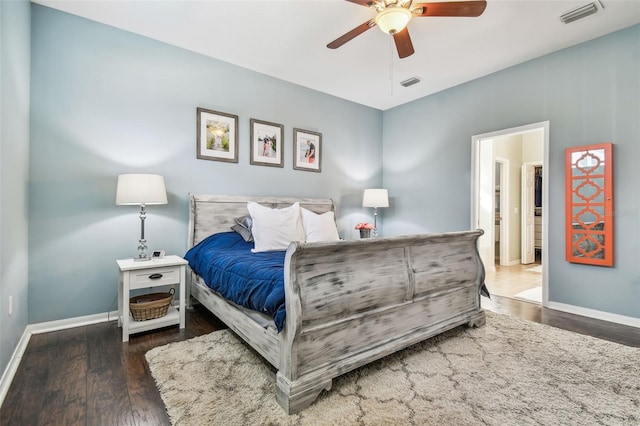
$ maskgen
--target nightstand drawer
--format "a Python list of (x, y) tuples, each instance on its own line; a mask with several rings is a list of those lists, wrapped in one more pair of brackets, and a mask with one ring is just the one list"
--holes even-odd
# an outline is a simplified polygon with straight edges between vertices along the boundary
[(130, 289), (171, 284), (175, 284), (180, 282), (180, 267), (170, 267), (160, 268), (157, 267), (153, 268), (143, 269), (130, 271)]

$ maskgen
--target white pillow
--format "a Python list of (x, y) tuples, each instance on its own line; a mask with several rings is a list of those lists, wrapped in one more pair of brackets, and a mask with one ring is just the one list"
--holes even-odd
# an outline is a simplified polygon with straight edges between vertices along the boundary
[(272, 209), (251, 201), (247, 203), (247, 207), (252, 219), (252, 225), (251, 229), (254, 240), (254, 248), (251, 252), (259, 252), (281, 250), (286, 250), (290, 243), (294, 241), (298, 241), (305, 242), (305, 234), (300, 215), (300, 210), (299, 203), (295, 203), (288, 207), (280, 209)]
[(306, 236), (306, 242), (337, 241), (340, 239), (335, 222), (334, 215), (332, 211), (321, 214), (317, 214), (302, 207), (301, 209), (302, 222)]

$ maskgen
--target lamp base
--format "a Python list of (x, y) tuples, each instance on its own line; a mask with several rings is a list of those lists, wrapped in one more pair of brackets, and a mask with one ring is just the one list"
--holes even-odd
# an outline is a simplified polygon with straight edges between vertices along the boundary
[(138, 251), (139, 253), (138, 258), (134, 258), (134, 261), (146, 261), (150, 260), (150, 258), (146, 253), (147, 247), (146, 243), (146, 239), (144, 239), (144, 218), (141, 212), (141, 226), (142, 224), (141, 233), (141, 238), (139, 241)]

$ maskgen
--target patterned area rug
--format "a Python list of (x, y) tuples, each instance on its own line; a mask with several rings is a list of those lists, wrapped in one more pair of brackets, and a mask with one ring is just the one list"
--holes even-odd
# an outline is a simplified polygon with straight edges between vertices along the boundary
[(474, 329), (459, 327), (335, 379), (331, 391), (322, 393), (313, 405), (298, 415), (287, 416), (275, 401), (275, 370), (230, 332), (225, 330), (153, 349), (146, 356), (173, 425), (517, 425), (561, 424), (570, 425), (627, 425), (640, 423), (640, 350), (512, 317), (487, 312), (487, 325)]

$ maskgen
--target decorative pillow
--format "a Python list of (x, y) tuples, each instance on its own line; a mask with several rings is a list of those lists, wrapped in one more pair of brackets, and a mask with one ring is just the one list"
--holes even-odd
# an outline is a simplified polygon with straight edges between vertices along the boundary
[(290, 243), (294, 241), (300, 241), (305, 242), (305, 232), (301, 222), (299, 202), (288, 207), (280, 209), (272, 209), (251, 201), (246, 204), (252, 220), (252, 225), (251, 229), (254, 240), (254, 248), (251, 252), (259, 252), (281, 250), (286, 250)]
[(301, 214), (303, 226), (306, 236), (306, 242), (336, 241), (340, 239), (335, 222), (334, 213), (332, 211), (321, 214), (317, 214), (304, 208), (301, 208)]
[(253, 236), (250, 230), (247, 229), (238, 224), (234, 224), (231, 228), (231, 229), (242, 237), (245, 242), (253, 242)]
[(231, 227), (232, 230), (241, 235), (246, 242), (253, 242), (254, 240), (251, 230), (252, 222), (251, 215), (247, 215), (237, 218), (234, 220), (236, 224)]

